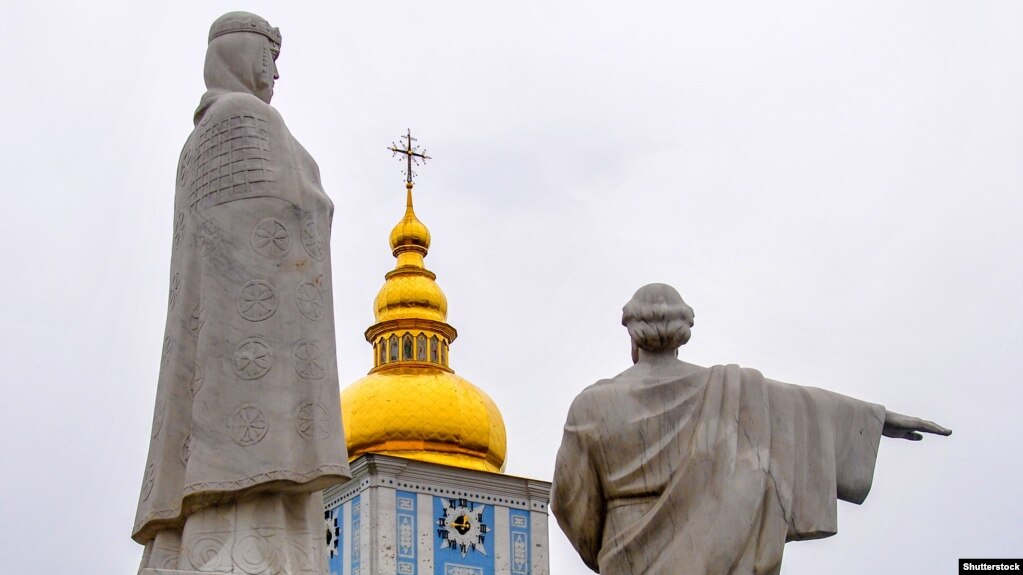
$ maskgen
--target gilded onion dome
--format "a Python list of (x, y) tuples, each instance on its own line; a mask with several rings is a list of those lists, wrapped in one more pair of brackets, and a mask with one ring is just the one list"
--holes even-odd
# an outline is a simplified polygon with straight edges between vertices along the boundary
[(385, 275), (386, 279), (375, 300), (375, 322), (364, 334), (373, 347), (374, 367), (368, 375), (350, 385), (342, 392), (341, 405), (349, 456), (352, 460), (365, 453), (380, 453), (465, 468), (498, 472), (504, 468), (506, 452), (506, 434), (502, 416), (492, 399), (469, 381), (455, 374), (449, 363), (449, 346), (457, 336), (456, 330), (446, 322), (447, 302), (445, 295), (435, 281), (436, 275), (423, 266), (430, 244), (429, 230), (415, 215), (412, 200), (412, 182), (406, 182), (407, 196), (405, 215), (390, 233), (390, 245), (397, 262), (396, 268)]

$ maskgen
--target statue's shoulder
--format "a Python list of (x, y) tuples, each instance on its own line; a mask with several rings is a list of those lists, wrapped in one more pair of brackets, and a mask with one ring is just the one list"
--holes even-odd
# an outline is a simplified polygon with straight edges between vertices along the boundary
[(619, 403), (613, 400), (615, 388), (613, 380), (601, 380), (583, 389), (573, 400), (568, 411), (566, 430), (572, 430), (577, 433), (587, 434), (596, 432), (602, 427), (600, 423), (608, 416), (608, 408)]
[(241, 120), (245, 118), (252, 118), (269, 123), (275, 123), (282, 122), (281, 116), (273, 107), (251, 94), (243, 92), (231, 92), (217, 96), (204, 112), (200, 125), (216, 124), (228, 120)]
[(580, 394), (580, 396), (600, 396), (615, 392), (617, 380), (619, 376), (614, 377), (616, 378), (601, 379), (585, 388)]
[(617, 386), (615, 386), (615, 378), (599, 380), (585, 388), (574, 398), (571, 409), (576, 410), (589, 409), (595, 406), (603, 405), (607, 398), (617, 392)]
[(267, 104), (254, 95), (244, 92), (229, 92), (219, 95), (216, 99), (211, 109), (218, 107), (224, 110), (259, 112), (264, 113), (272, 107)]
[(709, 371), (721, 373), (731, 373), (739, 375), (745, 379), (764, 379), (764, 378), (761, 372), (755, 368), (743, 367), (737, 364), (720, 364), (705, 368)]
[(287, 131), (275, 110), (257, 97), (243, 92), (205, 94), (197, 114), (198, 121), (186, 144), (181, 157), (178, 182), (187, 196), (187, 202), (202, 209), (241, 199), (278, 196), (281, 189), (286, 189), (279, 180), (288, 172), (277, 168), (289, 148), (286, 141), (281, 138)]
[(580, 395), (599, 395), (613, 392), (615, 388), (615, 384), (617, 383), (618, 376), (614, 377), (615, 378), (602, 379), (588, 386), (582, 391)]

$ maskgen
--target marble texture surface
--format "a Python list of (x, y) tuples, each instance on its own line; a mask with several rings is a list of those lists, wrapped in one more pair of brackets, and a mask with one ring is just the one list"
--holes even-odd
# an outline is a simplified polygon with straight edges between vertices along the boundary
[(769, 380), (757, 371), (732, 365), (705, 368), (677, 360), (678, 348), (689, 339), (695, 314), (670, 285), (652, 284), (640, 289), (623, 310), (623, 322), (632, 337), (634, 365), (614, 378), (597, 382), (579, 394), (570, 408), (556, 465), (551, 510), (588, 567), (605, 575), (679, 573), (690, 575), (766, 575), (779, 573), (785, 542), (826, 537), (837, 533), (837, 499), (861, 504), (870, 490), (880, 436), (919, 439), (919, 431), (947, 435), (952, 432), (933, 423), (887, 411), (884, 407), (819, 389)]
[(280, 46), (280, 33), (259, 16), (238, 11), (221, 16), (211, 28), (204, 73), (207, 89), (194, 116), (195, 128), (182, 149), (175, 195), (168, 312), (148, 460), (144, 472), (133, 538), (146, 546), (141, 568), (234, 573), (323, 573), (324, 552), (321, 490), (347, 480), (349, 471), (340, 415), (334, 331), (329, 243), (333, 204), (322, 189), (317, 165), (290, 133), (278, 112), (269, 105), (278, 73), (275, 62)]

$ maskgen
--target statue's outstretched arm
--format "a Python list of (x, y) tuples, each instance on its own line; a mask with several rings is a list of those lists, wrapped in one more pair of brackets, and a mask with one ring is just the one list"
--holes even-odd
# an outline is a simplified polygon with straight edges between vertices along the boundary
[(924, 438), (920, 432), (924, 432), (946, 436), (951, 435), (952, 430), (932, 422), (886, 410), (882, 434), (887, 437), (918, 441)]

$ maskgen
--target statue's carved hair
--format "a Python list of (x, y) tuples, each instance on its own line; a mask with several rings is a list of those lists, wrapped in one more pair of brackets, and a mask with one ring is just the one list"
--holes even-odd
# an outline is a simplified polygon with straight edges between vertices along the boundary
[(641, 349), (654, 352), (676, 349), (688, 342), (694, 322), (694, 311), (672, 286), (656, 283), (641, 287), (623, 308), (622, 324), (626, 327), (635, 345)]

